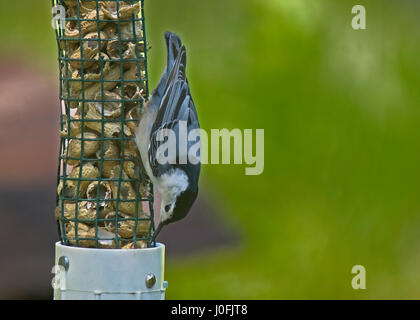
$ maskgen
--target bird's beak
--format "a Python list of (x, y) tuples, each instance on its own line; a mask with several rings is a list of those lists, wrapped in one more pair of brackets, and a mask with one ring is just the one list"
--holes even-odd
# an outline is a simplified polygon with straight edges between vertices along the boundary
[(152, 241), (155, 242), (155, 240), (158, 235), (162, 229), (163, 228), (163, 224), (161, 222), (158, 226), (158, 227), (155, 231), (153, 235), (153, 237)]

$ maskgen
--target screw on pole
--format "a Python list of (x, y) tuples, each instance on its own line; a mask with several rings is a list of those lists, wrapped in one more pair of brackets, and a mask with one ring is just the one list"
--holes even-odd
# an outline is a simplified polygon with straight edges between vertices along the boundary
[(61, 256), (59, 259), (58, 264), (63, 267), (65, 271), (68, 271), (70, 266), (70, 263), (69, 258), (65, 256)]
[(145, 283), (146, 283), (147, 288), (149, 288), (149, 289), (153, 287), (156, 283), (156, 276), (152, 273), (150, 273), (146, 275)]

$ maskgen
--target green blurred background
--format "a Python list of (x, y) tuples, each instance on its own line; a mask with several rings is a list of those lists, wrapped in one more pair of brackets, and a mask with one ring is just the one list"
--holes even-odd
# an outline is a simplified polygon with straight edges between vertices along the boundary
[[(208, 165), (203, 168), (202, 191), (226, 213), (220, 218), (241, 235), (239, 244), (190, 256), (169, 259), (166, 267), (167, 299), (327, 299), (385, 299), (420, 298), (420, 156), (419, 144), (420, 136), (420, 58), (420, 2), (413, 0), (338, 1), (326, 0), (146, 0), (147, 35), (151, 46), (149, 70), (152, 88), (157, 82), (165, 62), (163, 32), (169, 30), (180, 34), (188, 49), (188, 75), (203, 129), (217, 128), (265, 129), (265, 172), (259, 176), (244, 176), (244, 166), (224, 165)], [(50, 1), (0, 1), (0, 56), (16, 56), (57, 77), (57, 50), (51, 23)], [(354, 291), (351, 286), (351, 268), (359, 263), (367, 268), (367, 290)], [(367, 30), (356, 31), (351, 28), (352, 6), (364, 4), (367, 11)]]

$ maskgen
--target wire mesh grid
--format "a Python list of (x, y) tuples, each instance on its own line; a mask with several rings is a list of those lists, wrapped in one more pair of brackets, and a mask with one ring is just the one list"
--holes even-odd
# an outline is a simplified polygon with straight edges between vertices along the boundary
[(103, 1), (97, 0), (51, 0), (55, 11), (65, 16), (65, 21), (56, 21), (55, 25), (58, 47), (60, 82), (61, 135), (57, 188), (57, 201), (56, 214), (61, 244), (82, 247), (105, 248), (143, 248), (153, 246), (152, 237), (154, 231), (153, 190), (151, 183), (145, 178), (135, 140), (135, 131), (143, 105), (148, 96), (147, 52), (144, 15), (144, 1), (120, 0)]

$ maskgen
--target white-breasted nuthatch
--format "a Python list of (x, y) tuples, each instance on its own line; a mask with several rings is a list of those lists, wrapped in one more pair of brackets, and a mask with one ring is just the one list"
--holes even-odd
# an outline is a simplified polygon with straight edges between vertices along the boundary
[[(166, 31), (165, 36), (167, 48), (167, 64), (160, 80), (150, 99), (144, 107), (136, 134), (136, 141), (145, 170), (151, 181), (161, 197), (161, 204), (159, 224), (153, 236), (153, 241), (164, 226), (182, 219), (187, 215), (197, 197), (201, 163), (199, 159), (193, 163), (189, 161), (188, 150), (192, 143), (186, 138), (192, 130), (199, 130), (199, 123), (196, 109), (191, 95), (186, 73), (186, 51), (178, 35)], [(170, 129), (176, 136), (176, 145), (168, 146), (176, 149), (176, 158), (162, 164), (160, 160), (159, 147), (166, 143), (162, 137), (162, 133)]]

